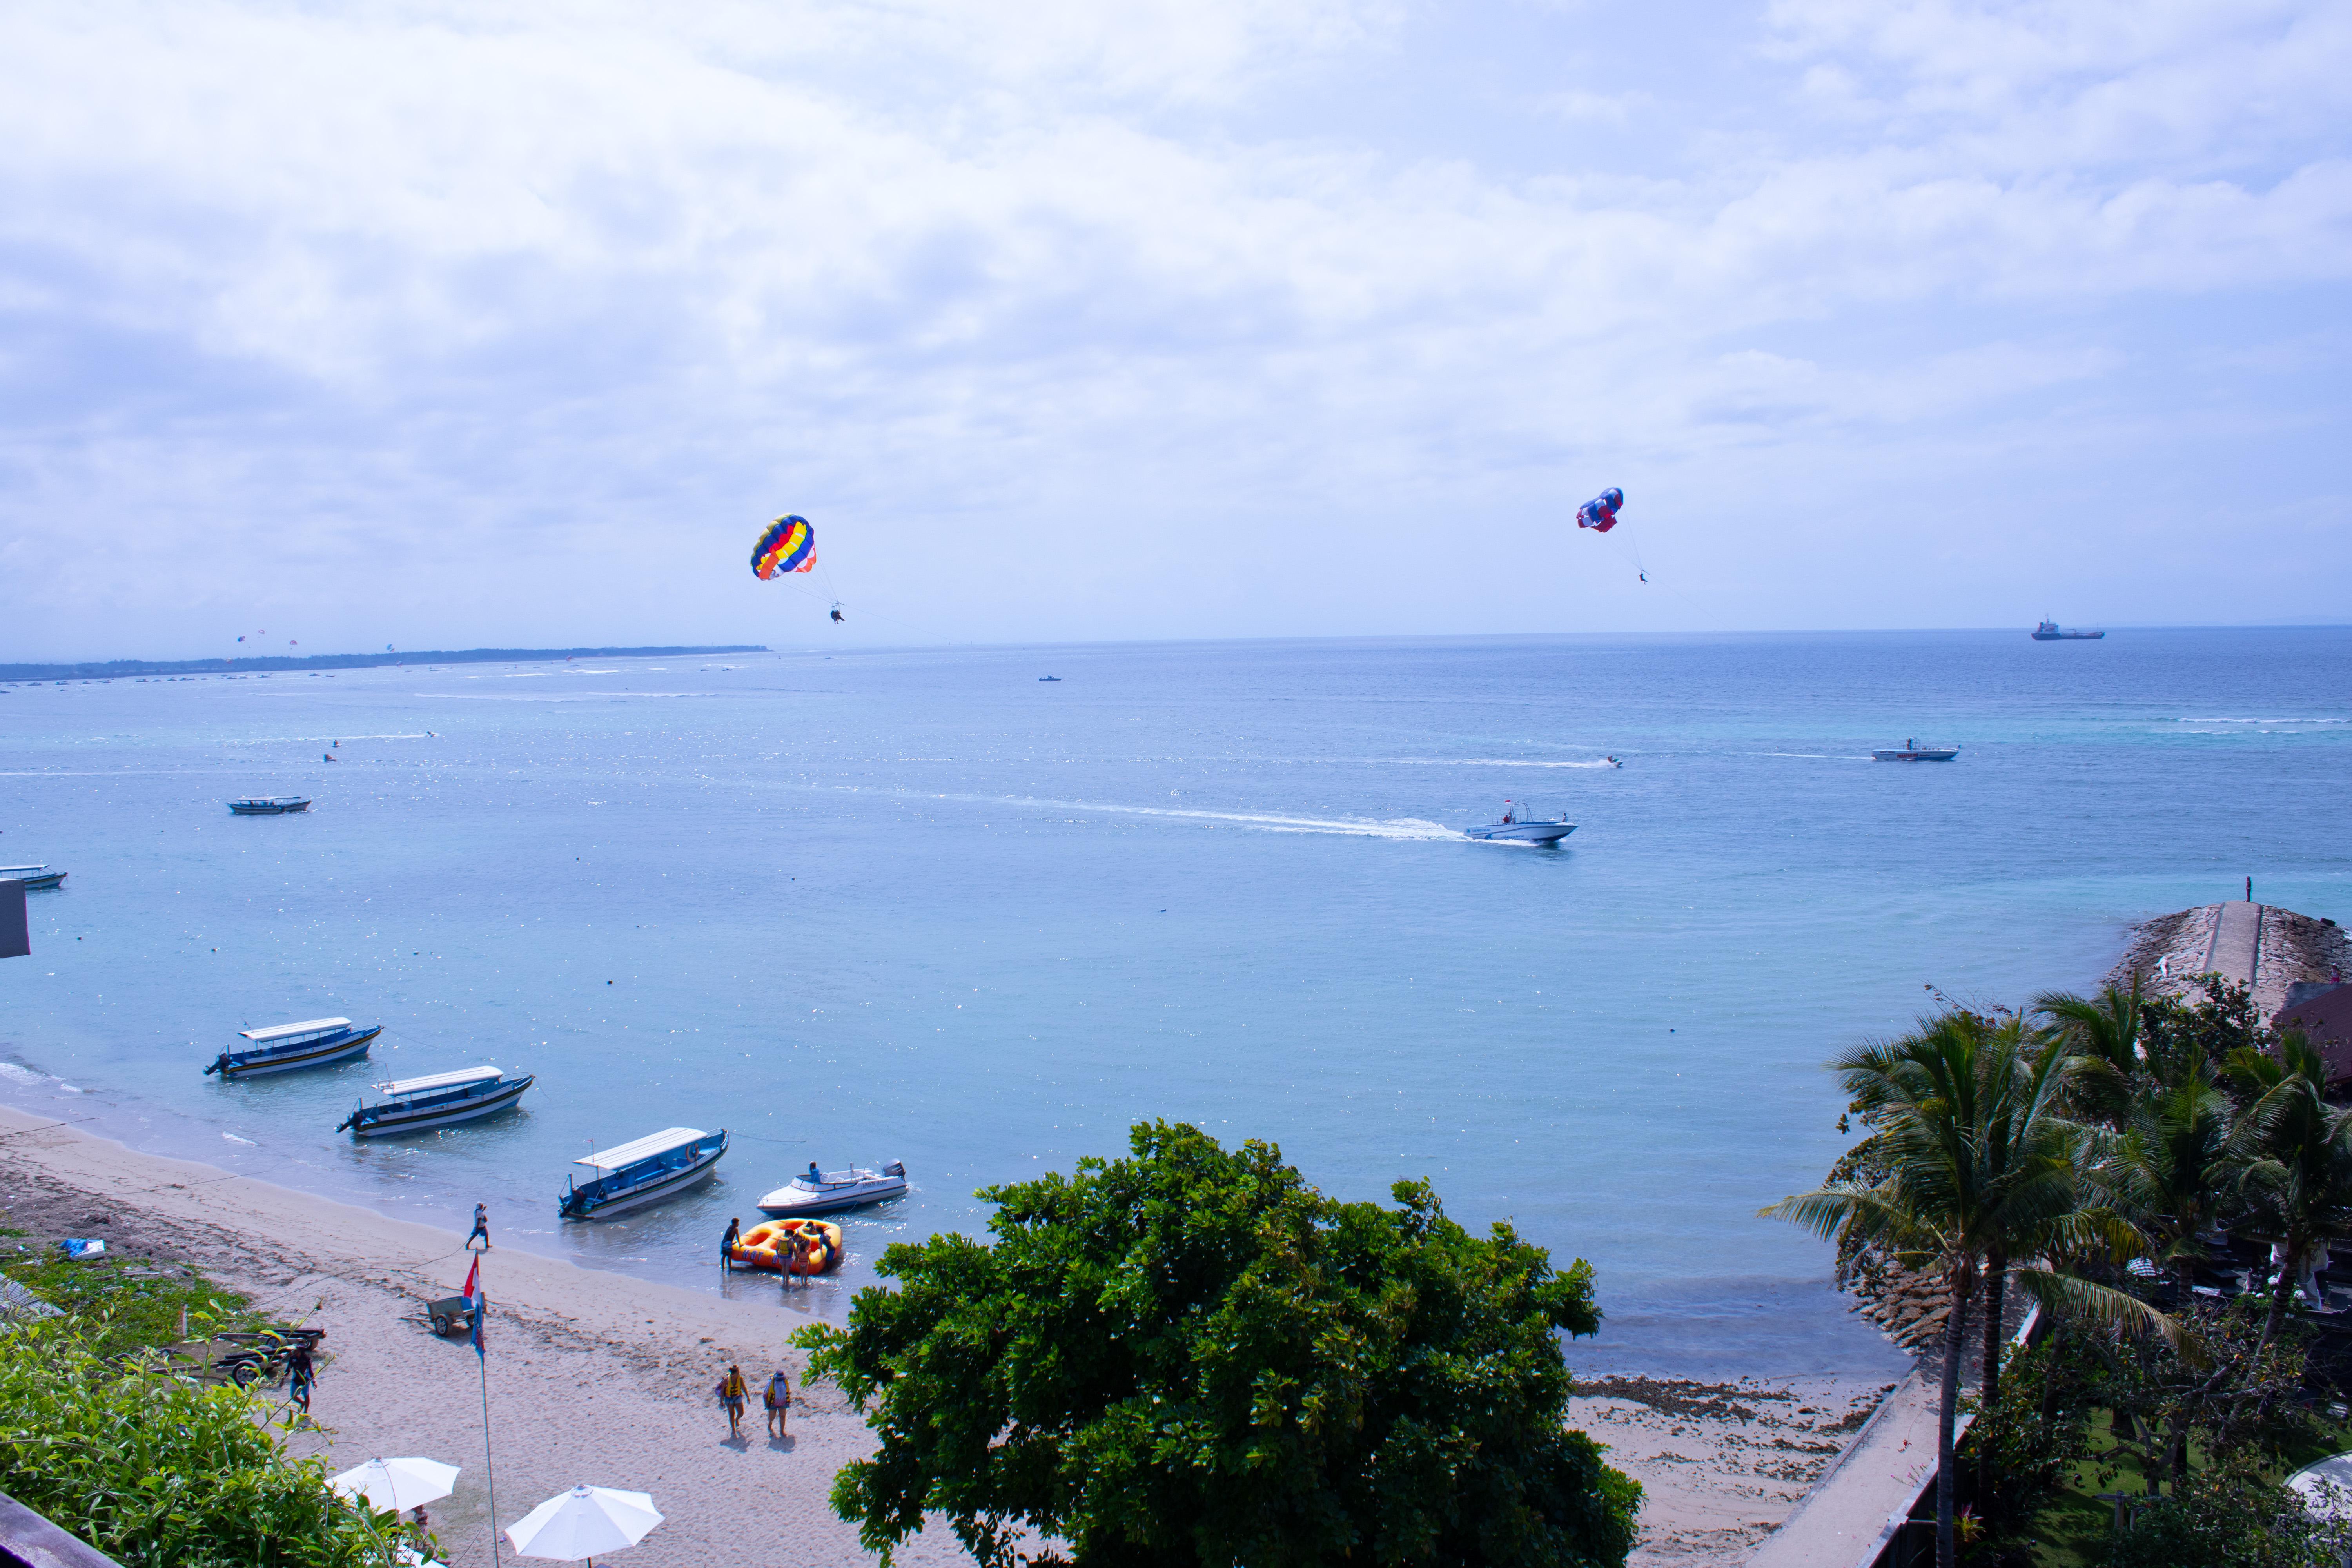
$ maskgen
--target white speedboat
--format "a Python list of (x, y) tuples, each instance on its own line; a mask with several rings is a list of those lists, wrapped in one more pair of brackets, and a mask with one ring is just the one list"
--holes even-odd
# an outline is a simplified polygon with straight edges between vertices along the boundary
[(1923, 746), (1915, 738), (1906, 740), (1903, 748), (1875, 750), (1873, 753), (1874, 760), (1901, 762), (1948, 762), (1957, 756), (1959, 748), (1956, 746)]
[(1496, 823), (1465, 828), (1464, 836), (1475, 840), (1493, 842), (1517, 842), (1541, 845), (1555, 844), (1575, 831), (1575, 825), (1569, 823), (1564, 814), (1558, 820), (1538, 820), (1527, 818), (1513, 802), (1507, 800), (1501, 819)]
[(893, 1161), (877, 1171), (856, 1167), (832, 1173), (820, 1173), (815, 1166), (760, 1199), (757, 1207), (771, 1218), (808, 1216), (861, 1206), (902, 1195), (908, 1188), (903, 1163)]

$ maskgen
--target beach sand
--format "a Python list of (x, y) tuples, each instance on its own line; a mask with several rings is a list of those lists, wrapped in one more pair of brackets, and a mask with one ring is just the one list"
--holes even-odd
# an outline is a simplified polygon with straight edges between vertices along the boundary
[(1723, 1384), (1630, 1377), (1586, 1377), (1571, 1404), (1572, 1424), (1609, 1447), (1608, 1462), (1642, 1483), (1646, 1497), (1630, 1568), (1737, 1562), (1780, 1523), (1859, 1430), (1892, 1384), (1842, 1378), (1742, 1379)]
[[(501, 1525), (511, 1524), (540, 1501), (580, 1482), (651, 1492), (667, 1521), (627, 1554), (630, 1568), (770, 1563), (812, 1568), (873, 1562), (827, 1501), (836, 1469), (873, 1447), (864, 1424), (834, 1389), (803, 1385), (804, 1355), (784, 1342), (810, 1317), (774, 1282), (737, 1275), (729, 1298), (649, 1282), (501, 1247), (485, 1257), (488, 1352), (480, 1365), (465, 1339), (439, 1340), (425, 1326), (423, 1303), (460, 1290), (469, 1260), (457, 1236), (202, 1165), (152, 1155), (0, 1107), (0, 1208), (34, 1236), (100, 1235), (117, 1255), (187, 1261), (280, 1318), (326, 1328), (312, 1414), (320, 1429), (296, 1436), (298, 1451), (325, 1452), (337, 1470), (373, 1457), (424, 1456), (463, 1466), (456, 1495), (430, 1510), (452, 1568), (488, 1568), (490, 1509), (482, 1464), (485, 1372)], [(1875, 1405), (1885, 1384), (1826, 1379), (1702, 1384), (1612, 1377), (1583, 1381), (1574, 1416), (1647, 1491), (1635, 1565), (1736, 1560), (1785, 1515)], [(742, 1441), (731, 1441), (709, 1390), (732, 1361), (755, 1386), (781, 1362), (796, 1391), (788, 1440), (770, 1440), (755, 1399)], [(943, 1523), (936, 1521), (898, 1556), (913, 1565), (970, 1562)]]

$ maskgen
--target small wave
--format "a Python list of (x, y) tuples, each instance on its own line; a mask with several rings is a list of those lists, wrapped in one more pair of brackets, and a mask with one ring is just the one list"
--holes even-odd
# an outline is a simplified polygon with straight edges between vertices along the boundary
[(52, 1081), (47, 1075), (13, 1062), (0, 1061), (0, 1076), (28, 1087), (36, 1087)]
[[(1149, 816), (1231, 823), (1263, 831), (1344, 835), (1405, 840), (1453, 839), (1460, 837), (1458, 830), (1422, 819), (1405, 818), (1385, 819), (1320, 818), (1276, 814), (1229, 813), (1167, 808), (1066, 803), (1075, 809)], [(1042, 805), (1062, 805), (1066, 803), (1038, 802)]]
[(1802, 760), (1871, 761), (1875, 760), (1867, 754), (1831, 753), (1804, 753), (1765, 752), (1752, 754), (1763, 757)]
[(352, 740), (413, 739), (428, 738), (426, 731), (372, 734), (334, 734), (312, 736), (289, 736), (232, 739), (220, 742), (226, 745), (242, 745), (288, 743), (311, 744), (336, 739)]
[(236, 1143), (247, 1146), (258, 1146), (257, 1141), (244, 1138), (231, 1132), (224, 1131), (221, 1135), (224, 1140)]
[(2181, 717), (2174, 721), (2188, 724), (2279, 725), (2337, 725), (2352, 722), (2352, 719), (2341, 717), (2300, 717), (2260, 718), (2224, 716), (2209, 717)]

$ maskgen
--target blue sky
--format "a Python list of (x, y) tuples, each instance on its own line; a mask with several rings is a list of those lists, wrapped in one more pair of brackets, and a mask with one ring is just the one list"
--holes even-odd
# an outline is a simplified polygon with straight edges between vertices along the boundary
[[(313, 5), (177, 3), (0, 10), (0, 658), (214, 655), (259, 627), (312, 648), (742, 640), (773, 643), (1985, 625), (2272, 622), (2351, 615), (2346, 368), (2352, 343), (2352, 5), (2151, 0), (2018, 5), (1805, 0), (1755, 5), (1178, 0), (1160, 5)], [(812, 518), (830, 584), (807, 596), (751, 579), (750, 541), (781, 510)], [(1575, 504), (1612, 483), (1628, 492), (1627, 522), (1607, 542), (1572, 528)], [(848, 603), (847, 629), (822, 626), (826, 591)]]

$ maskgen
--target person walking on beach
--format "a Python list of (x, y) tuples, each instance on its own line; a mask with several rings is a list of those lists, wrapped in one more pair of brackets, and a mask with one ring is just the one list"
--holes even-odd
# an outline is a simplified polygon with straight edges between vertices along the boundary
[(478, 1238), (482, 1242), (482, 1250), (487, 1251), (490, 1247), (488, 1222), (487, 1203), (478, 1203), (475, 1209), (473, 1229), (467, 1238), (466, 1248), (472, 1251), (472, 1244)]
[(788, 1237), (782, 1251), (783, 1282), (785, 1289), (790, 1289), (802, 1274), (802, 1248), (797, 1237)]
[(740, 1424), (748, 1401), (748, 1385), (739, 1365), (730, 1364), (726, 1374), (714, 1391), (727, 1414), (730, 1429), (730, 1440), (741, 1438)]
[(770, 1436), (780, 1438), (785, 1436), (791, 1394), (785, 1371), (780, 1366), (772, 1374), (763, 1394), (763, 1404), (766, 1407)]
[(299, 1345), (289, 1352), (287, 1359), (289, 1399), (299, 1406), (305, 1419), (309, 1416), (316, 1373), (308, 1349)]
[(734, 1250), (740, 1243), (740, 1217), (730, 1217), (719, 1247), (719, 1254), (722, 1264), (730, 1260)]

